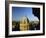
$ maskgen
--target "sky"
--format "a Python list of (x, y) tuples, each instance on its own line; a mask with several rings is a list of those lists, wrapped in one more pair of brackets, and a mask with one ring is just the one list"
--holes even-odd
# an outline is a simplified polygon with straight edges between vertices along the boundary
[(33, 15), (32, 10), (32, 8), (30, 7), (12, 7), (12, 20), (15, 21), (19, 21), (21, 17), (22, 18), (24, 16), (26, 16), (29, 20), (30, 21), (38, 21), (38, 18), (37, 17)]

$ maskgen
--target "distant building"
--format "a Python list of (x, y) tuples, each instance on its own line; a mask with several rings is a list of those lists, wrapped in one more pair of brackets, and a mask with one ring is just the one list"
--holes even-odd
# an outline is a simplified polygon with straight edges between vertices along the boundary
[(29, 21), (27, 17), (25, 16), (21, 18), (20, 21), (20, 31), (30, 30), (29, 29)]

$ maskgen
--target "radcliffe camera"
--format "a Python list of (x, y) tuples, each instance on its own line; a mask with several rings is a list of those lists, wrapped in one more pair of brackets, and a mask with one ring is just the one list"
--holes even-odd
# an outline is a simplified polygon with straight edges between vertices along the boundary
[(26, 7), (12, 7), (12, 31), (22, 31), (35, 30), (40, 30), (40, 13), (39, 15), (40, 11), (40, 8), (36, 8)]

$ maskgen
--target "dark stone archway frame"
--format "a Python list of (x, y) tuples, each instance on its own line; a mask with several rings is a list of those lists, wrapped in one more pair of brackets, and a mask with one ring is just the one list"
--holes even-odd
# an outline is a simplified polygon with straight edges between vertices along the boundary
[(36, 26), (36, 30), (40, 30), (40, 8), (32, 8), (32, 13), (33, 11), (34, 16), (38, 17), (39, 21), (38, 25)]
[[(6, 38), (9, 37), (19, 37), (30, 36), (36, 36), (41, 35), (45, 35), (45, 3), (39, 2), (28, 2), (20, 1), (22, 2), (18, 1), (5, 1), (5, 36)], [(10, 33), (8, 31), (9, 27), (8, 29), (9, 22), (8, 24), (9, 20), (9, 12), (8, 14), (9, 10), (8, 12), (9, 7), (9, 3), (16, 3), (14, 2), (18, 3), (22, 3), (31, 4), (42, 5), (43, 5), (43, 33), (34, 34), (30, 34), (18, 35), (13, 35), (9, 36), (8, 34)], [(39, 21), (40, 19), (39, 15), (40, 17), (40, 14), (36, 15), (34, 14), (36, 13), (32, 13), (39, 18)]]

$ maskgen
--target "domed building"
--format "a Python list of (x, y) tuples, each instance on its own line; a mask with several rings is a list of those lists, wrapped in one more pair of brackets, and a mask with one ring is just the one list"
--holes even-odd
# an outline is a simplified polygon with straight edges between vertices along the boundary
[(30, 30), (29, 29), (29, 19), (25, 16), (23, 16), (20, 20), (20, 31)]

